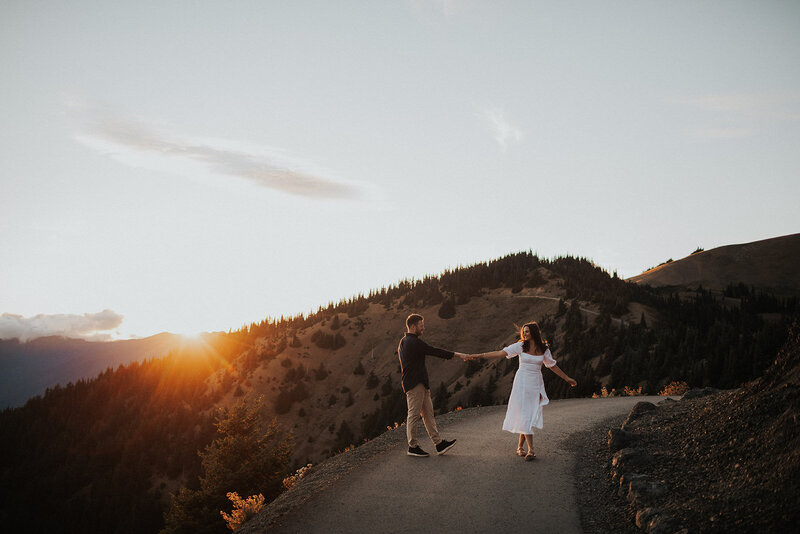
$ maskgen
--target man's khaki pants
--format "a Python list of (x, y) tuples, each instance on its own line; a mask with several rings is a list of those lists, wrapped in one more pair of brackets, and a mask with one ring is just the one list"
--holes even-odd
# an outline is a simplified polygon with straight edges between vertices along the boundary
[(417, 438), (417, 427), (421, 416), (427, 432), (434, 444), (439, 444), (442, 440), (439, 435), (435, 420), (430, 391), (421, 383), (410, 390), (406, 392), (408, 411), (406, 426), (408, 445), (412, 448), (419, 445)]

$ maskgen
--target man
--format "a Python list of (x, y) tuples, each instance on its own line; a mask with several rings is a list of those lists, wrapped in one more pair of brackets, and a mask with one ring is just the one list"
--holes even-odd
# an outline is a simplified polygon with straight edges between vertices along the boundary
[(425, 360), (428, 355), (450, 360), (455, 356), (465, 359), (465, 354), (448, 351), (430, 346), (420, 339), (424, 329), (424, 318), (418, 314), (410, 314), (406, 320), (407, 332), (400, 342), (398, 348), (398, 355), (400, 360), (402, 372), (402, 386), (407, 398), (408, 412), (406, 426), (409, 456), (424, 457), (430, 456), (419, 445), (416, 435), (418, 423), (421, 417), (429, 436), (435, 445), (437, 454), (442, 455), (453, 447), (456, 440), (444, 440), (440, 437), (436, 426), (430, 392), (429, 380)]

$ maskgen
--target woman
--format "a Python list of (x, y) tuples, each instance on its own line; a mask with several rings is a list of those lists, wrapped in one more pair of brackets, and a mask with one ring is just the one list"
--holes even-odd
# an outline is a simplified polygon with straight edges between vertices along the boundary
[[(542, 363), (575, 388), (578, 382), (566, 375), (556, 364), (549, 349), (549, 344), (542, 337), (538, 324), (532, 321), (521, 328), (520, 341), (497, 351), (470, 355), (470, 358), (493, 358), (502, 357), (511, 358), (519, 355), (519, 368), (515, 376), (502, 430), (520, 434), (516, 455), (523, 456), (527, 462), (535, 458), (532, 439), (534, 428), (543, 429), (542, 407), (549, 403), (541, 372)], [(528, 449), (527, 455), (522, 447), (527, 441)]]

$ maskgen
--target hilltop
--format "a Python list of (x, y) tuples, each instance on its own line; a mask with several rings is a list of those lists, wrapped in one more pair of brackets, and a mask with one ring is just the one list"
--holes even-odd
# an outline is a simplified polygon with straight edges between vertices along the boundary
[(628, 279), (631, 282), (658, 287), (668, 286), (695, 287), (701, 286), (708, 289), (724, 290), (728, 285), (741, 283), (778, 294), (800, 295), (800, 233), (747, 243), (724, 246), (705, 251), (699, 251), (679, 260), (667, 262)]

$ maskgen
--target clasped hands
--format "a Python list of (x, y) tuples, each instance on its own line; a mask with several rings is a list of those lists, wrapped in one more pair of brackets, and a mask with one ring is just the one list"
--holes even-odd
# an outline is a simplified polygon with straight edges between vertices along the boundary
[(464, 361), (472, 360), (480, 358), (479, 357), (479, 356), (475, 354), (469, 354), (457, 352), (454, 355), (460, 358)]

